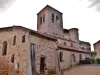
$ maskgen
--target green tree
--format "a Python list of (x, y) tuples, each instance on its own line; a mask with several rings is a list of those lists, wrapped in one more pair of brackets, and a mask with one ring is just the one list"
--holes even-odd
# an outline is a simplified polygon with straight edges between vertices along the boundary
[(98, 54), (94, 51), (92, 51), (91, 54), (91, 58), (94, 59), (96, 58), (94, 57)]
[(95, 56), (98, 54), (94, 51), (92, 51), (91, 54), (91, 63), (95, 63)]

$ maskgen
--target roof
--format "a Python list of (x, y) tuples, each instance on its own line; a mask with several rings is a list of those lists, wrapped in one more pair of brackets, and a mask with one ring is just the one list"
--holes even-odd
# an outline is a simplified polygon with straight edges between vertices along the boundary
[(98, 43), (100, 43), (100, 40), (99, 40), (92, 45), (94, 45)]
[(78, 30), (78, 28), (71, 28), (68, 30)]
[(53, 40), (58, 40), (54, 38), (43, 34), (34, 30), (21, 26), (9, 26), (11, 27), (6, 27), (0, 28), (0, 30), (8, 29), (12, 29), (12, 31), (14, 27), (15, 28), (19, 29), (20, 28), (24, 30), (28, 30), (30, 33), (30, 34), (34, 35), (32, 34), (36, 34), (43, 37)]
[(63, 31), (68, 33), (69, 31), (69, 29), (63, 29)]
[(37, 15), (42, 11), (47, 8), (50, 8), (55, 10), (62, 14), (63, 14), (63, 13), (52, 7), (50, 5), (46, 5), (42, 10), (37, 13)]
[(81, 44), (84, 43), (90, 45), (90, 43), (85, 41), (81, 41), (80, 39), (79, 43)]
[(87, 53), (90, 53), (91, 51), (82, 50), (78, 48), (67, 46), (66, 46), (62, 44), (56, 44), (58, 48), (69, 50), (74, 51)]
[(64, 32), (69, 32), (71, 30), (78, 30), (78, 28), (71, 28), (69, 29), (63, 29)]

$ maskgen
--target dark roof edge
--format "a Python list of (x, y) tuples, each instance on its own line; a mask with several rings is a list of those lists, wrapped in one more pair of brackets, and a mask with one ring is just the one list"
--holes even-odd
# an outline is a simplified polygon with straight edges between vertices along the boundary
[(21, 26), (17, 26), (13, 25), (14, 26), (4, 27), (0, 28), (0, 29), (4, 29), (15, 28), (21, 28), (29, 31), (29, 33), (34, 33), (38, 35), (42, 36), (49, 39), (57, 41), (57, 39), (47, 36), (34, 30)]
[(63, 13), (54, 8), (49, 5), (46, 5), (43, 9), (38, 12), (37, 15), (46, 8), (49, 7), (61, 13), (62, 15)]
[(100, 42), (100, 40), (99, 40), (92, 45), (94, 45)]
[(79, 40), (80, 43), (86, 43), (90, 45), (92, 45), (88, 42)]

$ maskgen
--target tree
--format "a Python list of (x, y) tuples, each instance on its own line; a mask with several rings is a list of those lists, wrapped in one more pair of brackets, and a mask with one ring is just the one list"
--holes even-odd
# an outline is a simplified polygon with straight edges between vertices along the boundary
[(91, 58), (94, 59), (96, 58), (94, 57), (98, 54), (94, 51), (92, 51), (91, 54)]

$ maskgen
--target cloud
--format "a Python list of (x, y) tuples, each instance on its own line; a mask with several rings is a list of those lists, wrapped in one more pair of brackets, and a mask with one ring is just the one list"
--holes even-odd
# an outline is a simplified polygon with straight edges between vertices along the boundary
[(100, 3), (100, 0), (90, 0), (88, 1), (92, 2), (89, 7), (92, 7)]
[(0, 11), (5, 11), (17, 0), (0, 0)]

